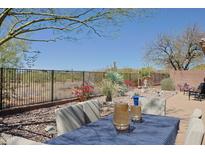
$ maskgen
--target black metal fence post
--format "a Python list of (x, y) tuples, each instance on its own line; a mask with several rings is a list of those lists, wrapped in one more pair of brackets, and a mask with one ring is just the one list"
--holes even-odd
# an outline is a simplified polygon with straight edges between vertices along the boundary
[(129, 73), (129, 79), (131, 82), (131, 73)]
[(73, 69), (71, 72), (71, 79), (73, 83), (74, 81), (74, 80), (73, 77), (74, 79), (73, 74)]
[(85, 84), (85, 72), (83, 70), (83, 87)]
[(3, 108), (3, 68), (1, 68), (0, 71), (0, 110), (4, 109)]
[(54, 70), (52, 70), (51, 73), (51, 101), (54, 101)]
[(105, 77), (106, 73), (104, 71), (103, 74), (103, 80)]

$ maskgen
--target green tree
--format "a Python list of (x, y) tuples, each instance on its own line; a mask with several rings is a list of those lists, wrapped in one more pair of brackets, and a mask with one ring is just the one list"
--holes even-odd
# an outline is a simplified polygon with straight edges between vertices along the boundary
[(170, 68), (176, 70), (187, 70), (203, 61), (203, 53), (201, 47), (199, 43), (204, 34), (203, 32), (198, 26), (194, 25), (194, 26), (189, 27), (182, 33), (178, 36), (172, 36), (166, 35), (164, 34), (159, 36), (156, 41), (155, 41), (149, 46), (145, 55), (145, 60), (150, 61), (155, 64), (161, 66), (165, 66), (166, 68)]
[(33, 65), (37, 58), (39, 53), (38, 51), (30, 51), (30, 46), (28, 42), (21, 40), (11, 40), (0, 46), (0, 67), (7, 67), (20, 68), (26, 66), (30, 67)]
[(20, 40), (14, 40), (10, 41), (0, 46), (0, 67), (21, 67), (23, 65), (22, 62), (22, 61), (24, 57), (24, 55), (22, 51), (26, 51), (28, 50), (28, 46), (24, 41)]

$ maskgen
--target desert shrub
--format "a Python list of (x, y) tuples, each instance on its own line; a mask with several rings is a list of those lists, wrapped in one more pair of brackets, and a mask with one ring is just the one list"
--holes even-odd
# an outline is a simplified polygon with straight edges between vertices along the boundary
[(124, 80), (124, 83), (128, 88), (133, 87), (134, 87), (134, 83), (135, 84), (132, 80)]
[(100, 87), (100, 89), (102, 93), (102, 94), (106, 96), (106, 101), (112, 101), (112, 97), (117, 95), (119, 87), (119, 85), (116, 85), (118, 84), (112, 82), (112, 81), (107, 79), (103, 79), (99, 87)]
[(161, 84), (161, 89), (164, 90), (172, 91), (175, 90), (175, 86), (174, 83), (171, 78), (166, 78), (162, 80), (160, 84)]
[(128, 93), (128, 87), (127, 86), (123, 84), (124, 85), (119, 86), (118, 89), (118, 96), (124, 96), (127, 91)]
[(117, 72), (110, 71), (112, 72), (107, 72), (105, 76), (106, 79), (110, 81), (114, 84), (117, 84), (118, 86), (118, 91), (117, 89), (118, 95), (119, 96), (124, 96), (127, 91), (128, 91), (128, 87), (125, 85), (123, 75), (122, 75)]
[(94, 87), (86, 83), (86, 84), (79, 87), (75, 87), (72, 92), (75, 96), (76, 97), (82, 102), (83, 101), (88, 100), (93, 93), (94, 91)]
[(105, 74), (105, 78), (113, 82), (114, 83), (118, 84), (119, 85), (123, 85), (124, 84), (124, 80), (122, 75), (117, 72), (108, 72)]

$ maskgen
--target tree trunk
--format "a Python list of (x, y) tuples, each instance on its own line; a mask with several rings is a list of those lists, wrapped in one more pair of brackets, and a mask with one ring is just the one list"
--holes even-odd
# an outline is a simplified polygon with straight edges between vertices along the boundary
[(169, 59), (171, 66), (175, 69), (173, 70), (177, 70), (177, 68), (174, 64), (171, 58), (169, 56)]

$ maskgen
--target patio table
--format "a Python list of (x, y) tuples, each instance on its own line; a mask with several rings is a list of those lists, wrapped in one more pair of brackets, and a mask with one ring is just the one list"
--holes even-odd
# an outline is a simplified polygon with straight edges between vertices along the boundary
[(73, 131), (69, 132), (57, 137), (45, 142), (46, 144), (63, 145), (171, 145), (175, 143), (176, 136), (179, 128), (179, 124), (180, 120), (177, 118), (165, 116), (158, 116), (154, 115), (142, 114), (142, 123), (135, 123), (131, 122), (130, 130), (128, 132), (122, 133), (117, 132), (112, 122), (112, 115), (104, 117), (97, 121), (83, 126)]

